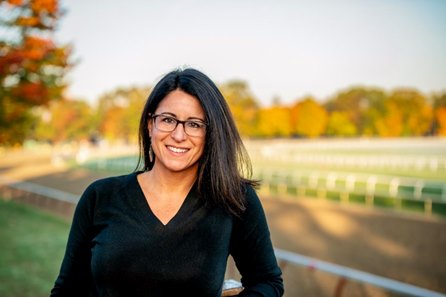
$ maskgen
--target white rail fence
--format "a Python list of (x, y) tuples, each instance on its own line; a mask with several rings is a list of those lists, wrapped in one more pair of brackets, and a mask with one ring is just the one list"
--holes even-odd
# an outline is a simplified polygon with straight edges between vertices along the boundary
[(254, 161), (281, 162), (287, 164), (317, 166), (321, 165), (339, 168), (366, 169), (372, 169), (370, 168), (389, 170), (406, 170), (425, 171), (442, 173), (446, 173), (446, 158), (443, 156), (415, 156), (393, 155), (380, 156), (354, 155), (336, 155), (300, 153), (292, 150), (279, 150), (271, 152), (265, 151), (253, 151), (249, 153)]
[(354, 196), (358, 197), (362, 197), (367, 204), (373, 205), (376, 199), (380, 198), (391, 199), (395, 207), (401, 208), (403, 201), (413, 201), (423, 203), (425, 212), (431, 215), (433, 203), (446, 205), (446, 183), (442, 181), (415, 178), (370, 174), (335, 172), (317, 172), (319, 171), (297, 173), (278, 171), (259, 171), (254, 176), (262, 181), (262, 193), (267, 194), (292, 195), (301, 197), (306, 196), (322, 198), (327, 198), (330, 196), (337, 196), (340, 201), (347, 202)]
[(339, 280), (334, 290), (333, 294), (335, 297), (342, 296), (344, 286), (348, 280), (354, 281), (375, 286), (382, 289), (399, 294), (402, 296), (425, 297), (446, 297), (446, 295), (441, 293), (429, 290), (409, 284), (372, 274), (366, 272), (327, 262), (288, 251), (275, 248), (275, 253), (277, 258), (283, 269), (284, 263), (302, 266), (315, 270), (322, 271), (339, 277)]

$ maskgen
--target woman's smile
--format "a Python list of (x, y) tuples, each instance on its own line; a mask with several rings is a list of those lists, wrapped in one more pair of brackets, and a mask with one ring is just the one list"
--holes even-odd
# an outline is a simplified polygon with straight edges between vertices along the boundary
[(174, 146), (167, 145), (166, 148), (170, 151), (177, 154), (183, 154), (189, 151), (189, 149), (187, 148), (174, 147)]

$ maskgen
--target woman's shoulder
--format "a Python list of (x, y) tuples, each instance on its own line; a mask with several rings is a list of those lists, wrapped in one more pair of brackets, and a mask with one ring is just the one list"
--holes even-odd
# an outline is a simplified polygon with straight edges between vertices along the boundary
[(77, 209), (84, 210), (91, 214), (97, 209), (100, 209), (104, 204), (108, 204), (111, 198), (117, 196), (114, 194), (122, 192), (122, 189), (131, 189), (127, 186), (133, 181), (131, 180), (136, 180), (136, 173), (130, 173), (130, 174), (111, 176), (106, 177), (98, 179), (89, 184), (81, 196), (77, 205)]
[(259, 199), (259, 197), (257, 191), (256, 186), (249, 182), (243, 182), (242, 186), (244, 194), (245, 201), (249, 203), (251, 201), (258, 201)]
[(94, 181), (88, 186), (86, 190), (87, 192), (91, 191), (98, 192), (106, 192), (115, 191), (120, 188), (124, 187), (130, 183), (135, 179), (136, 179), (136, 172), (133, 172), (133, 173), (121, 175), (110, 176), (98, 179)]
[(256, 187), (250, 183), (246, 182), (243, 186), (246, 211), (252, 211), (254, 212), (263, 211), (263, 209), (262, 204), (257, 191)]

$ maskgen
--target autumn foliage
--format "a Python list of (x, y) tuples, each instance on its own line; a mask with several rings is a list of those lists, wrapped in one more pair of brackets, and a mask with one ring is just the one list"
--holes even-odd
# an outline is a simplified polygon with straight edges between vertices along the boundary
[[(150, 91), (149, 87), (119, 87), (97, 98), (97, 106), (93, 107), (81, 100), (69, 100), (63, 96), (66, 85), (64, 78), (71, 66), (69, 45), (59, 45), (51, 38), (63, 13), (58, 0), (0, 0), (0, 27), (2, 34), (0, 38), (0, 145), (20, 144), (26, 139), (54, 142), (78, 141), (96, 133), (111, 141), (137, 142), (138, 127), (143, 105)], [(269, 106), (262, 106), (245, 81), (234, 80), (218, 85), (228, 103), (242, 137), (270, 138), (277, 137), (300, 137), (305, 138), (328, 137), (373, 137), (446, 136), (446, 93), (425, 95), (412, 88), (398, 88), (387, 91), (376, 87), (370, 88), (361, 86), (349, 87), (327, 98), (316, 98), (309, 96), (298, 98), (288, 104), (282, 104), (278, 98)]]
[[(306, 138), (329, 137), (392, 137), (431, 136), (446, 136), (446, 93), (428, 97), (412, 89), (397, 89), (387, 92), (375, 88), (371, 89), (354, 87), (340, 92), (324, 102), (312, 97), (297, 98), (293, 104), (283, 104), (278, 100), (270, 106), (261, 106), (246, 83), (238, 80), (228, 82), (219, 86), (227, 100), (237, 125), (244, 138), (276, 138), (297, 137)], [(100, 96), (95, 107), (78, 100), (70, 100), (54, 101), (49, 104), (49, 109), (41, 113), (41, 120), (34, 130), (33, 137), (37, 140), (43, 140), (55, 143), (84, 140), (96, 135), (110, 142), (137, 143), (139, 121), (144, 104), (150, 92), (150, 87), (119, 87)], [(356, 108), (349, 109), (350, 104), (360, 101)]]
[(54, 100), (61, 100), (65, 86), (64, 76), (70, 66), (68, 59), (70, 52), (69, 46), (58, 46), (51, 38), (51, 33), (55, 30), (57, 22), (62, 15), (57, 0), (0, 0), (0, 6), (3, 12), (0, 24), (2, 31), (8, 33), (0, 36), (0, 143), (12, 145), (21, 143), (28, 134), (35, 122), (33, 115), (33, 107), (45, 105)]

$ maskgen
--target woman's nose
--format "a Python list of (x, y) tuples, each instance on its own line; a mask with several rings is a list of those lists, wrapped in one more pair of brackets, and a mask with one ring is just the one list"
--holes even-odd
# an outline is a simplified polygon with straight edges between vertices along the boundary
[(177, 127), (171, 132), (171, 137), (177, 141), (183, 141), (187, 138), (187, 134), (185, 132), (185, 128), (183, 123), (178, 123)]

